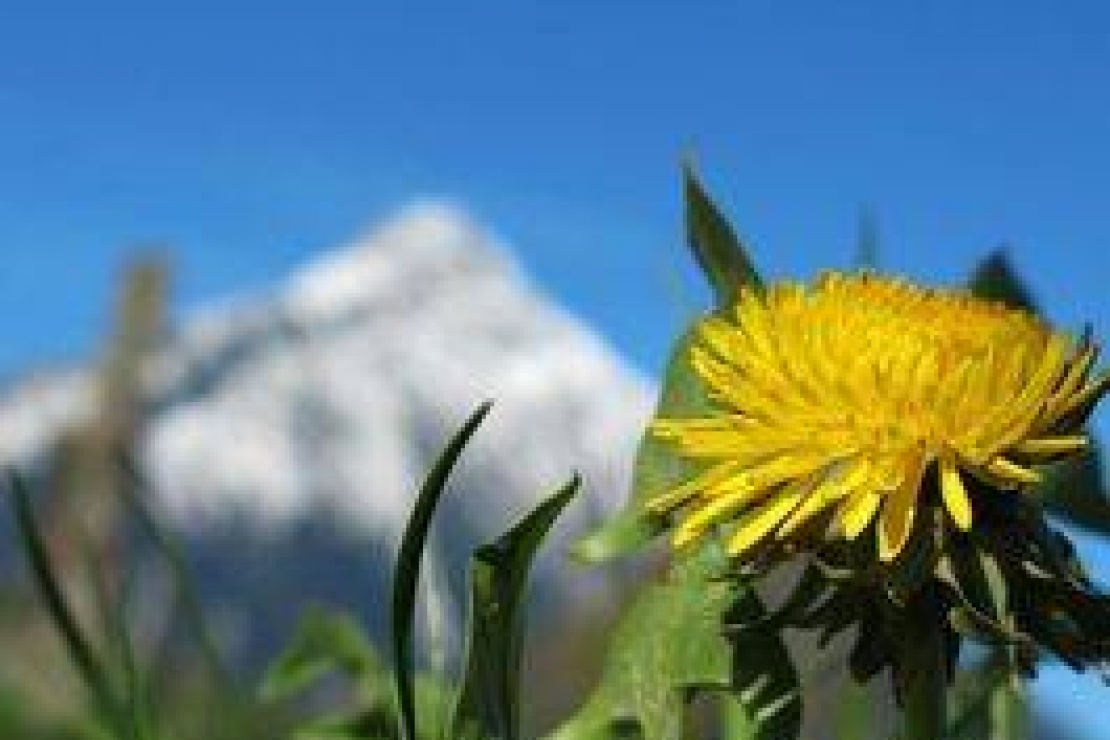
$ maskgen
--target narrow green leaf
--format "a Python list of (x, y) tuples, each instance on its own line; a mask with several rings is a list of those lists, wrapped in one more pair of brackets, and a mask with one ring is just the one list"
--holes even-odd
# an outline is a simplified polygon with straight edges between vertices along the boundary
[(760, 277), (748, 255), (747, 250), (731, 226), (711, 199), (700, 182), (691, 164), (687, 162), (683, 166), (683, 175), (686, 216), (687, 240), (694, 255), (714, 290), (718, 309), (733, 305), (741, 288), (749, 286), (760, 290), (764, 286)]
[(124, 711), (114, 694), (105, 668), (86, 639), (63, 594), (60, 582), (50, 560), (46, 545), (35, 520), (30, 494), (21, 476), (15, 470), (7, 470), (7, 480), (18, 532), (42, 599), (64, 643), (70, 658), (91, 694), (96, 705), (106, 721), (110, 723), (125, 737), (133, 736), (132, 729), (126, 719)]
[(529, 569), (540, 544), (560, 513), (577, 492), (580, 481), (577, 476), (498, 539), (481, 547), (475, 552), (471, 566), (470, 614), (463, 680), (450, 725), (452, 739), (487, 738), (498, 740), (516, 740), (519, 736), (519, 684), (522, 632), (520, 612), (526, 588)]
[(201, 600), (196, 590), (193, 576), (182, 546), (172, 533), (159, 519), (148, 503), (153, 493), (150, 483), (131, 455), (125, 452), (116, 458), (126, 478), (126, 485), (121, 486), (120, 493), (129, 511), (134, 517), (169, 571), (174, 590), (175, 611), (180, 613), (198, 646), (211, 677), (226, 691), (232, 690), (234, 683), (212, 636)]
[(880, 242), (878, 222), (873, 211), (867, 207), (861, 207), (858, 215), (855, 253), (853, 262), (855, 267), (862, 270), (873, 270), (878, 269), (880, 261)]
[(412, 634), (414, 627), (416, 597), (421, 561), (434, 512), (443, 493), (450, 474), (466, 445), (492, 407), (488, 401), (479, 407), (450, 441), (429, 472), (420, 490), (402, 540), (394, 572), (391, 616), (393, 660), (403, 740), (417, 740), (413, 686)]

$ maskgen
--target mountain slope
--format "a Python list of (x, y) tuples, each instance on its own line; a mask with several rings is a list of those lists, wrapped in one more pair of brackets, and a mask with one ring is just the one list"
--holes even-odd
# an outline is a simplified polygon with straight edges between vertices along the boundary
[[(319, 259), (269, 294), (210, 309), (188, 321), (143, 367), (143, 402), (148, 411), (140, 457), (157, 493), (157, 503), (175, 527), (187, 533), (206, 594), (253, 635), (282, 630), (294, 606), (274, 609), (275, 591), (293, 586), (293, 599), (346, 600), (359, 606), (372, 624), (381, 625), (388, 563), (420, 477), (449, 434), (478, 402), (492, 397), (496, 407), (465, 456), (438, 526), (437, 549), (457, 595), (461, 564), (473, 543), (494, 534), (577, 469), (585, 480), (585, 493), (560, 531), (566, 533), (623, 499), (633, 452), (654, 395), (650, 383), (619, 360), (596, 335), (538, 294), (513, 265), (500, 246), (457, 209), (438, 202), (412, 205), (365, 238)], [(28, 466), (48, 459), (61, 433), (96, 409), (91, 374), (75, 371), (30, 377), (0, 396), (0, 458)], [(539, 581), (553, 597), (564, 590), (549, 563)], [(268, 617), (260, 630), (255, 614)]]

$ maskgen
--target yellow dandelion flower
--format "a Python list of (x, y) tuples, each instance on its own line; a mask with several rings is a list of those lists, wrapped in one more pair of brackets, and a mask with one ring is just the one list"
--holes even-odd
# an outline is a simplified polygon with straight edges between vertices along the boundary
[(891, 277), (828, 273), (812, 287), (786, 282), (769, 287), (765, 293), (744, 290), (730, 316), (709, 317), (699, 325), (689, 360), (718, 409), (703, 418), (664, 418), (652, 423), (653, 434), (672, 443), (680, 455), (704, 464), (703, 472), (649, 501), (649, 510), (662, 513), (684, 507), (688, 512), (673, 536), (677, 546), (696, 540), (719, 523), (733, 523), (727, 550), (738, 557), (769, 537), (785, 539), (820, 514), (830, 514), (841, 536), (854, 540), (875, 520), (880, 559), (891, 561), (903, 550), (923, 498), (923, 481), (934, 466), (944, 508), (957, 528), (967, 531), (974, 523), (967, 475), (1001, 489), (1024, 489), (1041, 481), (1037, 465), (1084, 451), (1089, 441), (1081, 431), (1082, 416), (1107, 388), (1108, 376), (1091, 376), (1098, 349), (1089, 341), (1054, 330), (1030, 314), (953, 290), (928, 290)]

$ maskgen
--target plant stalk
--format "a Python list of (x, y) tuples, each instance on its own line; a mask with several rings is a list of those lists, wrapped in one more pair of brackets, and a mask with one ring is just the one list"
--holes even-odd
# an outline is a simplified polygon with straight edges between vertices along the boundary
[(910, 619), (916, 629), (906, 630), (907, 643), (904, 648), (906, 660), (903, 690), (904, 740), (942, 740), (945, 736), (947, 713), (946, 691), (947, 687), (947, 661), (945, 641), (945, 623), (934, 614), (932, 609), (922, 608)]

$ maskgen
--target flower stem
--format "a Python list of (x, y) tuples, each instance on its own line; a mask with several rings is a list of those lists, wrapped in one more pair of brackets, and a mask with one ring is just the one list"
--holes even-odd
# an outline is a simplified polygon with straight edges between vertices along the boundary
[(941, 740), (945, 737), (946, 714), (947, 660), (945, 642), (945, 624), (934, 617), (930, 608), (920, 610), (909, 620), (912, 626), (905, 633), (904, 659), (905, 681), (903, 690), (904, 740)]

